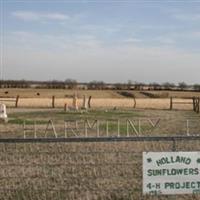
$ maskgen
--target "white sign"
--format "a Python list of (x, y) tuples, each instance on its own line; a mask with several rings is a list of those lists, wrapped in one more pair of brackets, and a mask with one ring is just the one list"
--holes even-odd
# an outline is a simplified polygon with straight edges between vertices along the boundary
[(143, 152), (143, 194), (150, 194), (154, 195), (163, 194), (191, 194), (200, 193), (200, 152)]

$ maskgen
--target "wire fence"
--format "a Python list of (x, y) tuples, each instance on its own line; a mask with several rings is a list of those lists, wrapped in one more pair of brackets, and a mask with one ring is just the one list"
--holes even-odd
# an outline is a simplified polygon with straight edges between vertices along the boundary
[(0, 199), (5, 200), (10, 199), (25, 200), (51, 200), (55, 199), (64, 200), (68, 199), (95, 200), (114, 199), (118, 200), (159, 199), (183, 199), (187, 200), (200, 198), (199, 194), (193, 195), (161, 196), (143, 196), (142, 191), (142, 152), (147, 151), (200, 151), (200, 136), (170, 136), (166, 137), (156, 136), (137, 136), (133, 137), (85, 137), (79, 138), (75, 137), (67, 138), (40, 138), (30, 139), (16, 138), (0, 139)]

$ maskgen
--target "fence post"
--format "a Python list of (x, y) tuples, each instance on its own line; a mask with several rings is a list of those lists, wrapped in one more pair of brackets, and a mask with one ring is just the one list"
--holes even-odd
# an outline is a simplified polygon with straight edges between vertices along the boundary
[(117, 134), (119, 138), (120, 136), (120, 120), (118, 118), (117, 123)]
[(17, 95), (15, 105), (16, 109), (18, 107), (19, 95)]
[(66, 112), (68, 109), (68, 104), (66, 102), (64, 105), (64, 111)]
[(133, 97), (134, 103), (133, 108), (136, 108), (136, 100), (135, 96)]
[(88, 101), (88, 108), (91, 108), (91, 100), (92, 96), (89, 96)]
[(174, 109), (173, 108), (173, 99), (174, 98), (170, 97), (170, 110)]
[(55, 96), (52, 96), (52, 108), (55, 108)]
[(109, 123), (107, 119), (106, 121), (106, 134), (108, 138), (109, 134), (109, 127), (108, 129)]
[(36, 121), (34, 121), (34, 138), (37, 138), (37, 132), (36, 125)]
[(187, 131), (187, 135), (190, 135), (189, 124), (189, 120), (187, 118), (186, 125)]
[(126, 136), (129, 137), (129, 129), (128, 120), (126, 120)]
[(24, 119), (23, 123), (23, 127), (24, 139), (26, 138), (26, 124)]
[(67, 123), (68, 122), (64, 121), (64, 130), (65, 138), (67, 138), (67, 127), (68, 129)]
[(193, 97), (193, 108), (194, 112), (199, 113), (200, 111), (200, 97)]
[(87, 124), (87, 122), (88, 121), (84, 120), (84, 131), (85, 137), (88, 137), (87, 126), (86, 122)]
[(141, 133), (141, 120), (139, 118), (138, 123), (138, 131), (140, 135)]
[(172, 142), (173, 141), (172, 151), (174, 151), (175, 153), (176, 149), (176, 140), (173, 138)]
[(96, 123), (97, 135), (98, 138), (100, 133), (99, 128), (99, 120), (97, 120)]
[(193, 111), (195, 111), (195, 97), (192, 97), (193, 103)]

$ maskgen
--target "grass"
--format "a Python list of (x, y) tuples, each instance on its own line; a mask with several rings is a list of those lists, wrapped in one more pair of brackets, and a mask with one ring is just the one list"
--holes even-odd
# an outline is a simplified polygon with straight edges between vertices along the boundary
[(9, 119), (8, 124), (23, 125), (25, 121), (26, 125), (32, 125), (36, 122), (38, 124), (47, 124), (47, 121), (43, 120), (39, 120), (35, 121), (36, 120), (30, 120), (19, 118), (15, 118), (13, 119)]
[[(0, 194), (0, 199), (38, 200), (55, 199), (63, 200), (67, 199), (74, 200), (84, 199), (91, 200), (97, 199), (122, 200), (136, 200), (140, 199), (149, 200), (170, 200), (171, 196), (142, 196), (142, 151), (172, 151), (172, 144), (168, 142), (164, 143), (156, 142), (134, 142), (108, 143), (104, 143), (58, 143), (40, 144), (36, 143), (30, 144), (8, 144), (0, 145), (0, 162), (1, 166), (0, 173), (2, 174), (0, 182), (0, 188), (2, 191)], [(200, 146), (200, 141), (191, 141), (179, 142), (177, 144), (177, 150), (183, 151), (192, 150), (198, 151)], [(199, 198), (199, 195), (177, 195), (175, 200), (195, 200)]]
[[(187, 131), (186, 122), (189, 118), (189, 130), (191, 134), (200, 132), (199, 119), (200, 121), (200, 115), (198, 115), (192, 111), (178, 111), (156, 110), (145, 110), (141, 109), (133, 110), (129, 110), (125, 109), (121, 110), (105, 109), (107, 110), (99, 109), (95, 109), (87, 111), (71, 111), (65, 112), (60, 109), (55, 110), (53, 109), (31, 110), (30, 112), (28, 109), (23, 112), (15, 112), (15, 108), (12, 113), (11, 110), (8, 115), (9, 119), (8, 124), (0, 124), (0, 137), (23, 137), (23, 124), (25, 120), (26, 124), (26, 127), (33, 130), (33, 126), (36, 121), (37, 127), (38, 136), (44, 137), (44, 133), (47, 126), (49, 120), (52, 120), (57, 132), (59, 137), (64, 137), (64, 129), (65, 121), (67, 121), (67, 125), (69, 129), (69, 135), (73, 135), (71, 128), (75, 129), (75, 120), (77, 120), (78, 126), (77, 135), (84, 135), (85, 125), (85, 120), (88, 120), (91, 125), (93, 124), (95, 120), (98, 120), (100, 125), (100, 136), (106, 136), (106, 120), (109, 124), (109, 134), (113, 135), (117, 135), (118, 131), (117, 124), (117, 120), (121, 121), (120, 122), (120, 135), (126, 135), (127, 123), (127, 119), (134, 122), (136, 130), (139, 132), (139, 127), (138, 123), (140, 122), (141, 134), (148, 135), (157, 135), (182, 134), (186, 134)], [(87, 126), (89, 136), (96, 135), (96, 123), (92, 130)], [(136, 133), (128, 122), (128, 124), (130, 135), (135, 135)], [(150, 119), (154, 124), (159, 118), (160, 120), (157, 126), (153, 128), (149, 120)], [(33, 135), (33, 131), (29, 133), (30, 137), (34, 136)], [(51, 131), (48, 131), (52, 133), (52, 127), (50, 126)]]
[[(115, 134), (115, 136), (118, 131), (117, 120), (114, 124), (114, 122), (108, 122), (108, 130), (109, 134)], [(128, 122), (124, 121), (120, 123), (120, 136), (127, 136), (127, 123)], [(129, 134), (132, 135), (136, 135), (134, 136), (138, 135), (139, 131), (138, 125), (139, 124), (135, 123), (135, 127), (136, 131), (128, 124), (129, 128)], [(140, 127), (143, 132), (147, 131), (148, 130), (152, 130), (153, 128), (147, 125), (142, 124)], [(105, 136), (107, 126), (106, 123), (102, 123), (100, 126), (100, 130), (102, 130), (102, 133), (103, 131)]]
[[(33, 137), (33, 127), (32, 125), (36, 124), (37, 128), (37, 133), (38, 137), (44, 137), (44, 132), (47, 127), (49, 120), (52, 120), (54, 125), (56, 129), (59, 134), (59, 138), (64, 136), (64, 125), (65, 121), (78, 120), (78, 131), (76, 131), (79, 136), (85, 134), (84, 130), (85, 130), (86, 120), (92, 125), (96, 121), (94, 120), (99, 120), (100, 124), (100, 130), (101, 134), (105, 135), (105, 124), (107, 119), (109, 122), (109, 134), (116, 134), (117, 127), (118, 126), (111, 121), (120, 119), (120, 130), (121, 134), (126, 134), (125, 130), (126, 128), (126, 119), (134, 119), (139, 117), (143, 117), (142, 112), (135, 111), (121, 110), (96, 110), (77, 112), (76, 111), (64, 112), (61, 110), (45, 110), (43, 111), (22, 112), (12, 113), (9, 114), (9, 120), (8, 124), (3, 126), (0, 131), (1, 138), (3, 137), (3, 133), (7, 128), (11, 125), (16, 127), (12, 127), (12, 131), (8, 134), (6, 132), (6, 137), (10, 136), (15, 137), (22, 137), (23, 127), (24, 121), (26, 125), (26, 128), (31, 130), (27, 134), (31, 137)], [(88, 127), (88, 134), (92, 135), (96, 134), (96, 124), (92, 129)], [(67, 126), (71, 127), (75, 129), (75, 122), (67, 122)], [(52, 133), (52, 126), (50, 125), (49, 129), (49, 133)], [(73, 135), (72, 131), (70, 128), (68, 135)], [(132, 132), (130, 127), (130, 133)], [(12, 133), (15, 132), (15, 134)]]
[(76, 111), (71, 111), (67, 112), (61, 111), (55, 111), (54, 110), (48, 111), (49, 110), (44, 111), (26, 112), (20, 113), (22, 112), (16, 113), (12, 113), (8, 116), (12, 119), (10, 123), (14, 123), (16, 119), (16, 123), (18, 123), (18, 120), (26, 120), (28, 121), (29, 120), (46, 121), (41, 119), (46, 119), (47, 122), (49, 118), (56, 121), (59, 122), (66, 120), (77, 119), (116, 119), (137, 117), (141, 117), (143, 116), (141, 112), (133, 111), (123, 111), (105, 110), (107, 111), (101, 110), (81, 111), (82, 112)]

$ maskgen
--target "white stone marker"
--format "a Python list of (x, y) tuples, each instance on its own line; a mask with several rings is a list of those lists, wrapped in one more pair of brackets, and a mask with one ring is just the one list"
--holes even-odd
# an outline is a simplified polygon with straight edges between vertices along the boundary
[(5, 104), (0, 104), (0, 120), (2, 120), (6, 122), (7, 120), (6, 106)]

